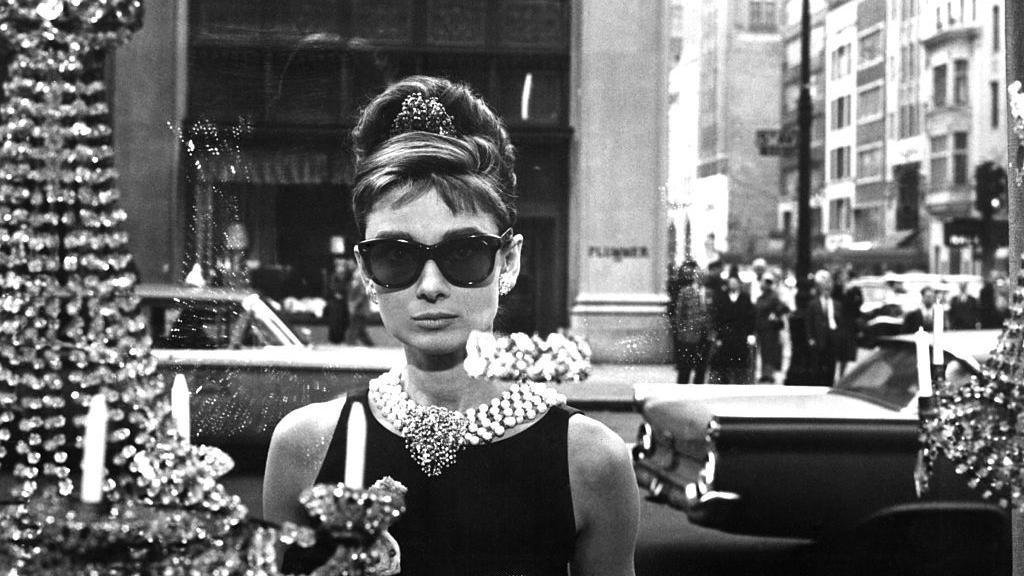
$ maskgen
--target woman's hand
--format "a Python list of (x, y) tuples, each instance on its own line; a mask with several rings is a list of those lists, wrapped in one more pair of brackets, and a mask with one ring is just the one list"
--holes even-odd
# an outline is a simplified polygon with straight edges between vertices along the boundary
[(639, 521), (639, 495), (629, 453), (621, 438), (604, 425), (586, 416), (576, 415), (569, 419), (569, 458), (571, 490), (577, 527), (576, 551), (572, 566), (572, 576), (634, 576), (634, 553)]

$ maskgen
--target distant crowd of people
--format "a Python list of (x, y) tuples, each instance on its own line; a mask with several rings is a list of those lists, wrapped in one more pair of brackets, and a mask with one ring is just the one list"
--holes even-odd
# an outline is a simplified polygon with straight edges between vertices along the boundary
[[(832, 386), (856, 360), (859, 347), (878, 335), (871, 333), (871, 313), (864, 313), (865, 298), (861, 288), (848, 282), (854, 277), (850, 270), (817, 270), (800, 291), (795, 278), (768, 266), (760, 257), (752, 262), (742, 281), (739, 266), (731, 265), (726, 273), (722, 261), (711, 262), (705, 270), (689, 259), (671, 271), (668, 287), (669, 299), (667, 312), (672, 330), (674, 359), (680, 383), (777, 383)], [(920, 306), (906, 310), (896, 307), (899, 323), (893, 330), (912, 333), (921, 327), (931, 331), (936, 313), (942, 313), (949, 329), (975, 329), (1000, 325), (1005, 312), (998, 304), (994, 280), (985, 283), (978, 297), (971, 295), (965, 282), (945, 304), (937, 302), (936, 290), (929, 285), (921, 289)], [(782, 366), (788, 350), (789, 366)], [(894, 293), (903, 287), (889, 286)]]

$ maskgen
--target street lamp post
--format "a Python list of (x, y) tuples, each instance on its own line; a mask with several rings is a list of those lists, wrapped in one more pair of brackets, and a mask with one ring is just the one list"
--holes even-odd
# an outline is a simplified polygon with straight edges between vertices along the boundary
[(811, 355), (808, 349), (808, 314), (811, 297), (811, 230), (810, 205), (811, 171), (811, 159), (810, 150), (812, 119), (812, 104), (810, 94), (810, 32), (811, 24), (809, 0), (802, 1), (801, 48), (801, 82), (798, 106), (799, 146), (798, 211), (796, 268), (797, 290), (795, 301), (796, 309), (790, 317), (790, 326), (792, 353), (786, 379), (787, 384), (802, 385), (815, 384), (817, 372), (811, 362)]

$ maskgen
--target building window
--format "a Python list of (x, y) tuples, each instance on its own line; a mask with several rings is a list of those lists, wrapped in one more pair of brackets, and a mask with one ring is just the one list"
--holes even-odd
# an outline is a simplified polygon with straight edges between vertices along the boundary
[(996, 5), (992, 7), (992, 48), (994, 52), (998, 52), (1000, 50), (1001, 40), (1000, 30), (1004, 25), (1000, 12), (1000, 7)]
[(851, 228), (851, 221), (850, 198), (841, 198), (829, 201), (829, 231), (834, 233), (839, 232), (848, 232)]
[(948, 139), (947, 135), (930, 137), (931, 151), (931, 166), (930, 173), (931, 187), (937, 189), (943, 188), (949, 183)]
[(884, 211), (876, 207), (867, 207), (854, 210), (854, 226), (855, 240), (859, 241), (880, 239), (884, 236), (883, 231)]
[(784, 113), (797, 113), (799, 106), (800, 86), (797, 84), (789, 84), (785, 86), (784, 94), (783, 109)]
[(870, 149), (858, 151), (857, 179), (879, 179), (882, 175), (882, 148), (879, 147)]
[(958, 59), (954, 61), (954, 72), (953, 97), (955, 105), (966, 105), (968, 102), (969, 86), (968, 81), (968, 61), (964, 59)]
[(832, 52), (831, 69), (831, 78), (834, 79), (840, 78), (850, 73), (851, 68), (850, 57), (850, 45), (845, 45), (838, 48)]
[(990, 114), (991, 118), (991, 128), (997, 128), (1000, 126), (1001, 113), (1000, 104), (1000, 92), (999, 83), (996, 79), (990, 82), (991, 108)]
[(778, 28), (775, 0), (751, 0), (749, 4), (749, 29), (752, 31), (773, 32)]
[(883, 111), (882, 100), (882, 86), (880, 85), (861, 91), (858, 96), (858, 120), (863, 121), (882, 116)]
[(830, 178), (834, 181), (844, 179), (850, 177), (850, 146), (845, 146), (834, 149), (830, 151)]
[(832, 101), (831, 110), (831, 127), (834, 131), (850, 125), (851, 119), (850, 101), (851, 97), (849, 95), (839, 97)]
[(955, 132), (953, 135), (953, 183), (959, 185), (964, 185), (968, 183), (968, 136), (967, 132)]
[(785, 197), (796, 198), (798, 194), (799, 184), (799, 169), (792, 169), (786, 171), (784, 175), (784, 183), (783, 196)]
[(939, 107), (945, 106), (947, 101), (947, 66), (943, 64), (933, 67), (933, 102), (934, 106)]
[(860, 37), (859, 65), (864, 66), (872, 63), (882, 58), (884, 53), (883, 51), (881, 30), (879, 29)]

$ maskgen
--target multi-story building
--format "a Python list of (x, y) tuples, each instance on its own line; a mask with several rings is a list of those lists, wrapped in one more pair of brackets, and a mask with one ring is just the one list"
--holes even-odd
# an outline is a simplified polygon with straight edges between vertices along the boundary
[[(979, 272), (981, 264), (980, 244), (981, 224), (975, 205), (975, 168), (987, 162), (1006, 168), (1005, 128), (1006, 117), (1003, 1), (999, 0), (924, 0), (920, 2), (919, 32), (923, 48), (921, 94), (925, 110), (923, 129), (927, 142), (927, 158), (923, 164), (927, 182), (924, 204), (928, 215), (930, 267), (939, 272)], [(1002, 209), (996, 212), (992, 228), (1005, 233), (995, 235), (995, 245), (1007, 246), (1005, 202)], [(1005, 261), (1004, 248), (996, 254)]]
[[(819, 264), (860, 261), (864, 271), (881, 268), (926, 268), (939, 272), (980, 272), (981, 221), (975, 206), (974, 169), (983, 162), (1005, 167), (1004, 103), (1001, 0), (829, 0), (823, 18), (816, 17), (824, 22), (823, 66), (817, 64), (818, 53), (812, 33), (812, 70), (824, 74), (824, 122), (814, 121), (824, 127), (824, 187), (812, 186), (812, 230), (822, 240), (814, 255)], [(798, 176), (794, 160), (783, 161), (780, 190), (784, 199), (794, 198), (779, 204), (780, 227), (786, 230), (795, 219), (795, 190)], [(798, 95), (799, 85), (789, 74), (783, 79), (784, 122), (796, 122), (787, 103)], [(787, 18), (787, 54), (798, 54), (800, 29), (797, 18)], [(995, 214), (994, 230), (1005, 231), (1005, 206)], [(1005, 245), (1004, 233), (995, 235), (995, 243)], [(802, 0), (791, 1), (792, 10), (799, 10)]]
[[(769, 230), (775, 230), (778, 198), (773, 179), (765, 176), (779, 173), (779, 157), (759, 155), (755, 137), (758, 129), (778, 129), (780, 125), (780, 95), (767, 87), (780, 85), (782, 53), (779, 21), (781, 4), (776, 0), (705, 0), (699, 3), (699, 26), (685, 26), (683, 66), (696, 71), (697, 90), (696, 123), (697, 132), (695, 173), (685, 191), (694, 248), (708, 257), (728, 252), (748, 261), (766, 250)], [(699, 64), (687, 59), (685, 48), (692, 45), (699, 54)]]

